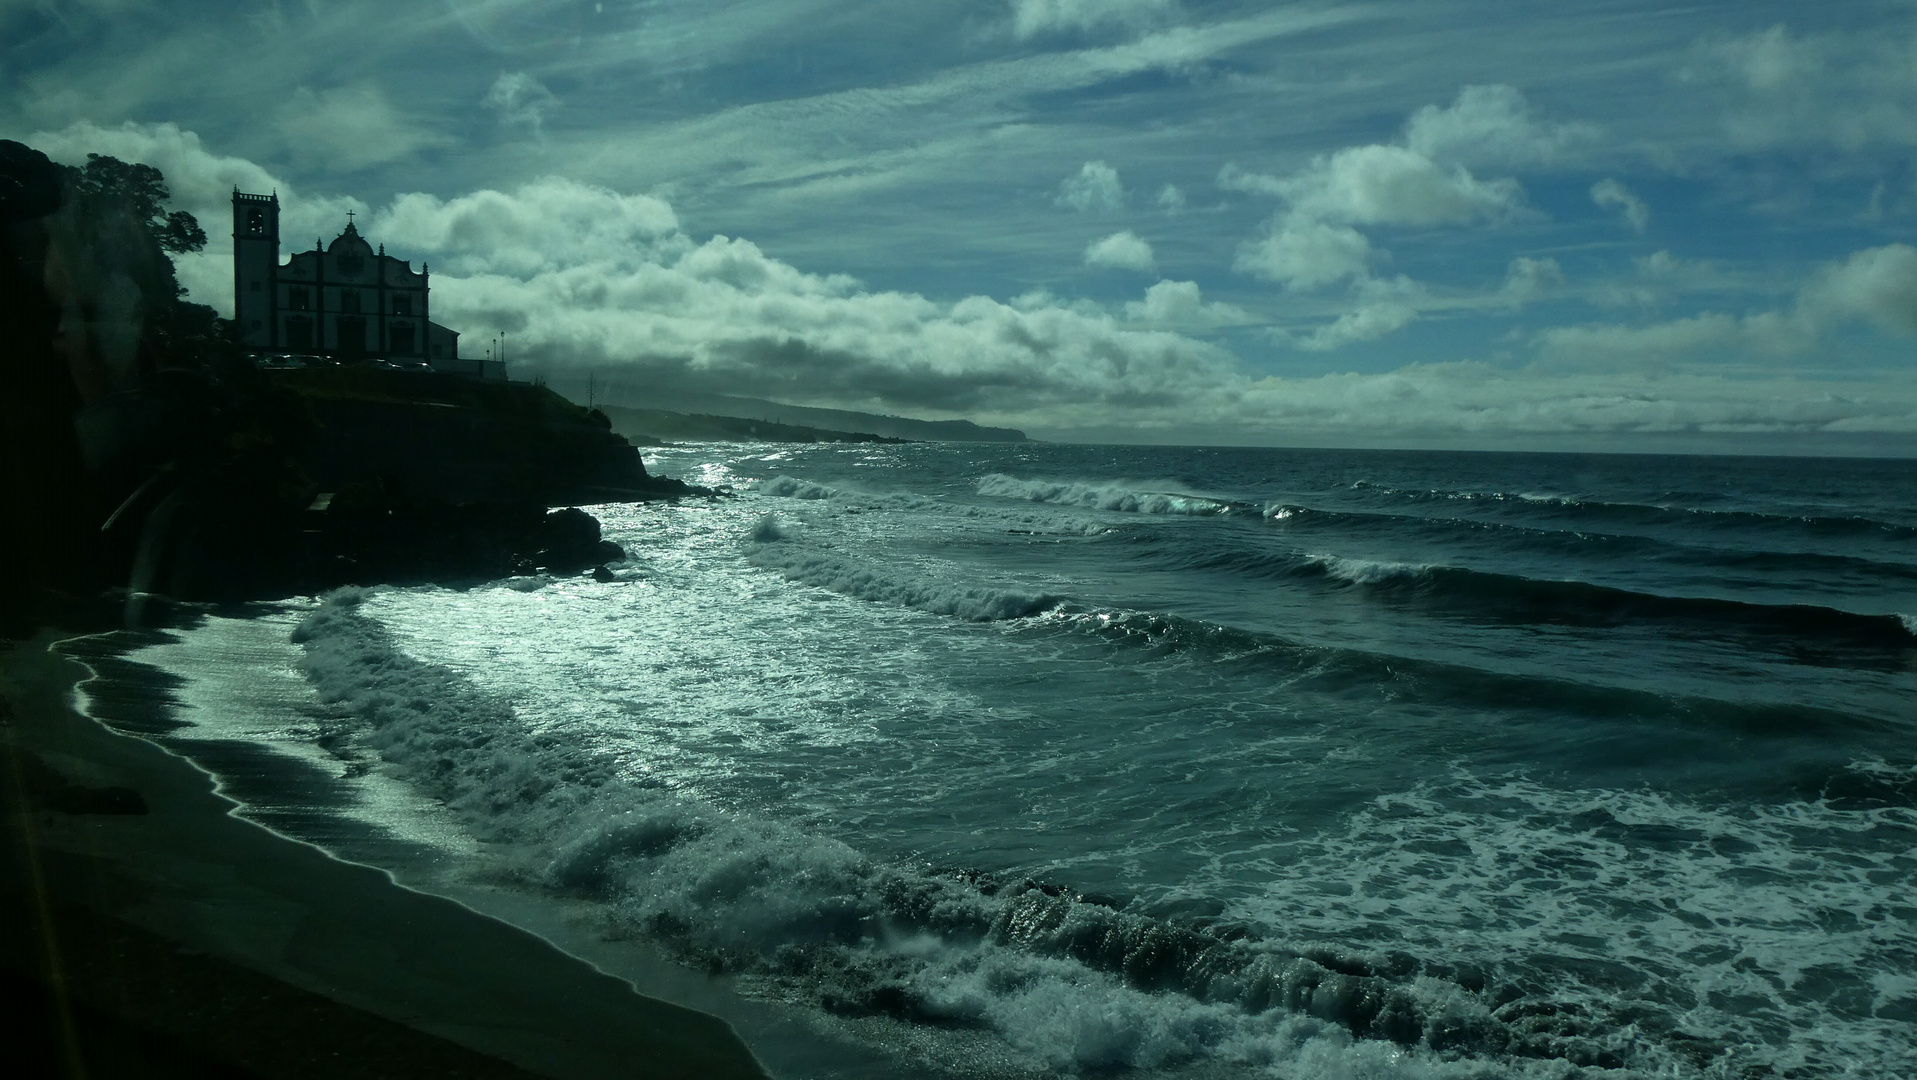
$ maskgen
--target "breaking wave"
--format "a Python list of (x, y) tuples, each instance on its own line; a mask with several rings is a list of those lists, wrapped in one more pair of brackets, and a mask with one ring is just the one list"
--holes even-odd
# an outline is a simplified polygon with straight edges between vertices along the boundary
[(748, 563), (780, 574), (788, 580), (825, 589), (857, 599), (893, 603), (930, 613), (977, 621), (995, 621), (1022, 618), (1055, 608), (1063, 602), (1060, 597), (1040, 592), (961, 584), (948, 579), (886, 571), (830, 550), (791, 543), (787, 528), (769, 514), (748, 530)]
[(1045, 882), (885, 863), (836, 840), (773, 821), (723, 811), (622, 773), (615, 762), (552, 730), (543, 730), (449, 670), (409, 658), (360, 607), (367, 593), (349, 589), (332, 594), (295, 630), (303, 672), (325, 700), (358, 723), (357, 738), (399, 775), (453, 810), (474, 834), (509, 851), (524, 883), (604, 903), (615, 925), (660, 942), (686, 960), (734, 974), (772, 994), (839, 1012), (991, 1029), (1043, 1067), (1066, 1070), (1172, 1065), (1199, 1057), (1331, 1075), (1416, 1078), (1529, 1076), (1532, 1067), (1652, 1065), (1695, 1048), (1644, 1043), (1640, 1033), (1599, 1022), (1565, 1023), (1542, 989), (1510, 986), (1441, 960), (1323, 946), (1288, 947), (1229, 926), (1170, 921)]
[(1176, 492), (1145, 490), (1117, 483), (1098, 484), (1017, 478), (995, 473), (981, 478), (976, 485), (977, 493), (986, 496), (1109, 511), (1202, 516), (1249, 512), (1257, 509), (1248, 504)]

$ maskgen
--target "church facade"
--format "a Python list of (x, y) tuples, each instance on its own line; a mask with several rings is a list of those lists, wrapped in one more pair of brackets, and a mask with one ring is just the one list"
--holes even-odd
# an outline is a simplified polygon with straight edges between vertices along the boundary
[(253, 353), (320, 356), (343, 362), (379, 359), (395, 364), (503, 378), (505, 372), (486, 370), (495, 364), (458, 357), (458, 333), (431, 321), (429, 268), (413, 271), (408, 262), (375, 250), (351, 221), (334, 241), (280, 261), (278, 197), (233, 191), (235, 318), (243, 345)]

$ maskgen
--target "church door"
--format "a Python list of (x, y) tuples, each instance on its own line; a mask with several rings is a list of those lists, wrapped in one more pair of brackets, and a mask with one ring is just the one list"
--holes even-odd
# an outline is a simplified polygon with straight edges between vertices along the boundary
[(340, 316), (337, 321), (338, 346), (337, 355), (340, 360), (350, 362), (364, 359), (367, 353), (366, 330), (366, 319), (362, 316)]
[(415, 356), (418, 352), (415, 341), (415, 328), (409, 324), (395, 324), (390, 329), (390, 354), (397, 356)]

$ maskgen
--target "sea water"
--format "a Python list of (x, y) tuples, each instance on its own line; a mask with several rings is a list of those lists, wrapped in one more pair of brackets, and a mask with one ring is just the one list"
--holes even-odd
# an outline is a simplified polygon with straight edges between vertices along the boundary
[[(699, 445), (651, 452), (652, 471), (734, 491), (734, 497), (591, 508), (628, 555), (610, 582), (541, 576), (450, 587), (352, 589), (250, 616), (209, 618), (130, 658), (173, 671), (190, 724), (367, 781), (318, 817), (358, 821), (494, 882), (592, 909), (599, 927), (799, 1010), (945, 1035), (976, 1051), (899, 1063), (897, 1074), (1120, 1071), (1245, 1077), (1882, 1077), (1917, 1075), (1917, 468), (1912, 462), (961, 444)], [(278, 702), (310, 696), (301, 716), (274, 718), (246, 649), (280, 649)], [(279, 826), (326, 844), (310, 809)], [(271, 821), (275, 795), (259, 791), (252, 811)]]

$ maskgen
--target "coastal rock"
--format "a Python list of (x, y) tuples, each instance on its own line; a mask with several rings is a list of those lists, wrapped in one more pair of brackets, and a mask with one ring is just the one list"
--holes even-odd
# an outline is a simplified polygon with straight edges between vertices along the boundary
[(601, 583), (610, 583), (616, 580), (614, 573), (606, 566), (602, 564), (593, 568), (590, 574), (594, 581)]
[(564, 570), (577, 569), (603, 560), (599, 547), (601, 540), (599, 522), (589, 514), (575, 506), (549, 512), (545, 517), (540, 530), (541, 547), (539, 561), (549, 569)]

